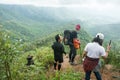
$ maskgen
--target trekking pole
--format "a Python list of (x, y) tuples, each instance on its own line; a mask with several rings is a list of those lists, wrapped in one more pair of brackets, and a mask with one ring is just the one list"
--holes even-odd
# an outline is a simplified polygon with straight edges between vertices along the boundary
[(111, 41), (110, 39), (109, 46), (111, 45)]
[[(105, 62), (102, 69), (101, 73), (103, 74), (104, 69), (106, 62), (106, 58), (105, 61), (103, 62)], [(109, 43), (109, 47), (110, 46), (112, 41), (110, 39)]]

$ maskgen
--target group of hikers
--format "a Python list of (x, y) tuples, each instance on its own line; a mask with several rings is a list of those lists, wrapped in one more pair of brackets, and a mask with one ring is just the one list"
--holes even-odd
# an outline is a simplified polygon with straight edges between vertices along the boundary
[[(100, 59), (101, 57), (105, 59), (106, 58), (108, 57), (108, 54), (110, 50), (111, 46), (109, 44), (107, 47), (106, 52), (105, 49), (102, 45), (103, 44), (104, 36), (102, 33), (97, 33), (95, 37), (93, 38), (92, 42), (88, 43), (85, 47), (82, 55), (83, 64), (83, 68), (85, 72), (85, 80), (90, 80), (91, 71), (92, 73), (93, 71), (95, 75), (97, 80), (102, 80), (100, 72), (100, 67), (99, 69), (100, 64), (98, 63), (100, 63)], [(64, 49), (64, 47), (62, 43), (62, 41), (63, 41), (65, 45), (69, 45), (70, 49), (69, 56), (69, 61), (71, 65), (74, 65), (75, 64), (74, 61), (76, 55), (76, 51), (79, 47), (80, 49), (80, 41), (77, 36), (78, 32), (80, 29), (80, 25), (76, 25), (76, 30), (71, 31), (69, 30), (65, 30), (64, 33), (64, 37), (63, 37), (59, 34), (56, 35), (55, 38), (56, 41), (53, 43), (52, 48), (54, 52), (54, 70), (57, 70), (57, 68), (59, 72), (61, 69), (61, 64), (63, 61), (63, 52), (66, 56), (66, 53)]]

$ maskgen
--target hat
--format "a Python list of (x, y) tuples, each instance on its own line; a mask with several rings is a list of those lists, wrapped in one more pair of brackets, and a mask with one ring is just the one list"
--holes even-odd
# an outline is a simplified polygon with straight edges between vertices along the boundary
[(104, 39), (104, 35), (101, 33), (97, 33), (96, 37), (98, 37), (103, 40)]
[(76, 28), (77, 31), (79, 31), (81, 27), (80, 24), (77, 24), (75, 28)]

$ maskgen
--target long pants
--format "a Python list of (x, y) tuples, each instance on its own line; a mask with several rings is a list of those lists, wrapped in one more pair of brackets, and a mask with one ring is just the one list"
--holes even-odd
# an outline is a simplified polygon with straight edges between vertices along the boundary
[(73, 45), (70, 45), (70, 48), (69, 59), (70, 62), (74, 62), (74, 59), (76, 55), (76, 50)]
[[(90, 80), (90, 76), (92, 71), (88, 71), (90, 72), (86, 72), (85, 76), (85, 80)], [(102, 80), (101, 76), (99, 72), (94, 72), (95, 75), (97, 80)]]

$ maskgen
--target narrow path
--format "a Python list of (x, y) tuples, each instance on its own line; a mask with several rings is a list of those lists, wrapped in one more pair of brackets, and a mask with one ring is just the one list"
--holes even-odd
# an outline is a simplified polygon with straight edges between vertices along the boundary
[[(61, 68), (61, 71), (66, 71), (67, 69), (73, 69), (74, 71), (76, 71), (76, 72), (82, 72), (84, 74), (83, 66), (82, 66), (82, 63), (80, 63), (80, 56), (78, 55), (76, 56), (76, 58), (75, 58), (75, 63), (76, 63), (76, 65), (70, 65), (68, 56), (64, 56), (64, 62), (62, 63), (62, 68)], [(113, 71), (114, 70), (106, 69), (106, 67), (102, 73), (102, 78), (103, 78), (103, 80), (120, 80), (119, 76), (120, 76), (120, 72), (119, 71)], [(54, 72), (53, 66), (50, 68), (50, 70), (48, 71), (48, 75), (49, 73)], [(91, 75), (91, 80), (96, 80), (96, 78), (95, 78), (94, 74), (92, 73), (92, 75)], [(116, 78), (118, 76), (118, 78)], [(116, 77), (115, 76), (116, 76)], [(84, 80), (84, 79), (83, 80)]]

